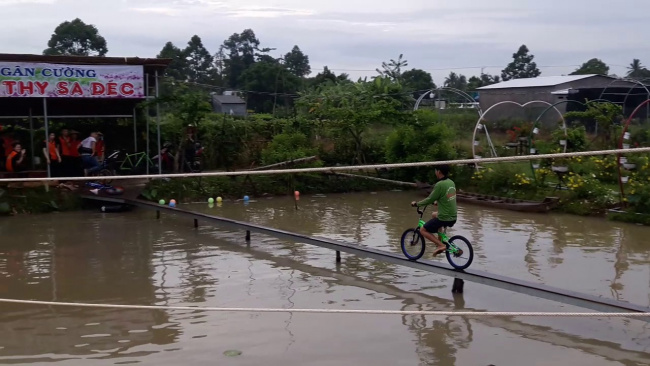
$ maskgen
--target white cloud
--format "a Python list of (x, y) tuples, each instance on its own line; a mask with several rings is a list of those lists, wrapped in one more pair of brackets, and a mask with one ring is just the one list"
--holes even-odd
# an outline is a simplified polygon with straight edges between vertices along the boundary
[(52, 4), (56, 2), (58, 0), (0, 0), (0, 6), (8, 6), (19, 5), (38, 4)]
[(130, 8), (128, 9), (136, 12), (153, 14), (170, 16), (174, 16), (179, 15), (179, 11), (177, 9), (166, 7), (144, 7), (140, 8)]
[[(249, 28), (253, 29), (264, 46), (279, 48), (277, 53), (285, 53), (296, 43), (309, 55), (315, 71), (326, 65), (333, 69), (375, 69), (384, 61), (404, 53), (411, 66), (432, 70), (438, 80), (450, 71), (433, 69), (474, 66), (479, 68), (460, 71), (467, 74), (480, 73), (480, 66), (503, 66), (485, 70), (495, 74), (510, 61), (512, 53), (523, 43), (530, 48), (540, 66), (564, 65), (564, 68), (542, 68), (545, 74), (567, 73), (589, 58), (598, 57), (611, 65), (628, 65), (634, 57), (650, 65), (650, 51), (645, 47), (645, 15), (650, 9), (650, 2), (646, 0), (629, 0), (617, 2), (606, 0), (548, 0), (542, 1), (500, 0), (460, 0), (450, 1), (408, 0), (380, 3), (375, 0), (246, 0), (92, 0), (92, 6), (80, 6), (79, 0), (0, 0), (5, 28), (13, 31), (0, 33), (3, 52), (26, 53), (41, 53), (54, 28), (63, 21), (79, 17), (86, 22), (96, 25), (108, 42), (109, 55), (154, 57), (168, 40), (182, 48), (193, 34), (200, 34), (207, 48), (214, 52), (228, 35)], [(624, 67), (614, 66), (611, 72), (624, 73)], [(356, 77), (365, 72), (350, 72)]]

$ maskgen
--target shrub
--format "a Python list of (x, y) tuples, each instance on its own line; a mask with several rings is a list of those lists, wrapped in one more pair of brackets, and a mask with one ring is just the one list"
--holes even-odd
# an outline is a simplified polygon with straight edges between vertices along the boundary
[(262, 160), (265, 165), (268, 165), (315, 155), (317, 150), (313, 147), (307, 136), (299, 132), (295, 132), (293, 133), (284, 133), (276, 135), (268, 146), (262, 152)]
[[(385, 144), (385, 154), (387, 163), (398, 163), (411, 162), (453, 160), (456, 156), (456, 151), (453, 147), (452, 142), (454, 138), (454, 133), (450, 128), (443, 124), (435, 124), (430, 126), (419, 128), (412, 126), (400, 126), (387, 137)], [(398, 170), (395, 174), (401, 179), (409, 181), (416, 179), (426, 181), (434, 181), (434, 169), (426, 167), (424, 168), (407, 168)]]

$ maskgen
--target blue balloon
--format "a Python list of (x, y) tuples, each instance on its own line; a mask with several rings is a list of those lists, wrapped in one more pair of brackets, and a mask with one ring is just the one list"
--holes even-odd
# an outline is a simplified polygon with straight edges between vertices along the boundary
[(245, 195), (243, 199), (246, 201), (250, 200), (249, 199), (249, 196), (246, 195), (246, 197)]

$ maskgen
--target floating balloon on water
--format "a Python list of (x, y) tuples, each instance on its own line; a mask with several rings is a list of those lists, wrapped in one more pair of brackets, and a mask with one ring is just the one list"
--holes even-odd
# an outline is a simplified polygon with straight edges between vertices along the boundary
[(158, 203), (161, 205), (165, 205), (165, 203), (166, 203), (164, 199), (160, 199)]

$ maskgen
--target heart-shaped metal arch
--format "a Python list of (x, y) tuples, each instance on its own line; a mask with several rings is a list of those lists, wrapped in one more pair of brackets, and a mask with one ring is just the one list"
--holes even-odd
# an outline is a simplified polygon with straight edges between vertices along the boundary
[[(560, 117), (562, 121), (562, 127), (566, 136), (567, 132), (565, 120), (563, 114), (552, 104), (546, 101), (539, 100), (535, 100), (522, 104), (512, 101), (502, 101), (495, 104), (488, 108), (479, 118), (475, 126), (473, 134), (472, 141), (475, 141), (478, 128), (481, 123), (485, 119), (484, 117), (494, 108), (501, 105), (508, 104), (513, 104), (524, 108), (529, 105), (536, 104), (543, 104), (548, 106), (556, 111)], [(475, 147), (474, 143), (472, 143), (472, 156), (475, 157), (476, 156)], [(566, 152), (566, 143), (564, 147), (564, 152)]]
[[(618, 145), (618, 149), (623, 149), (623, 144), (625, 139), (625, 135), (629, 128), (630, 123), (636, 115), (642, 108), (650, 103), (650, 98), (637, 106), (628, 118), (625, 123)], [(624, 188), (624, 184), (622, 178), (621, 165), (621, 154), (617, 154), (617, 160), (619, 181), (620, 195), (621, 204), (624, 208), (626, 205), (624, 201), (625, 195)]]

